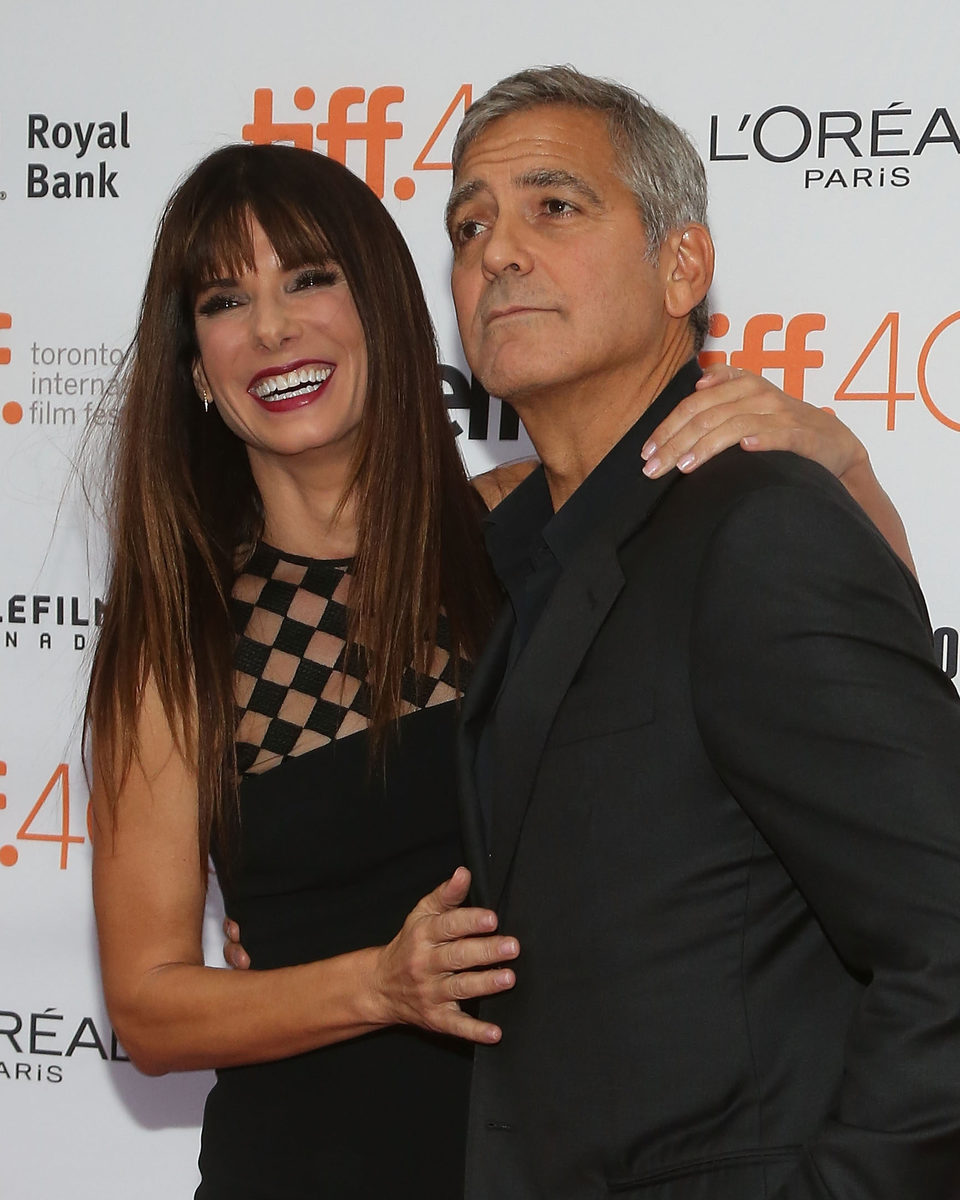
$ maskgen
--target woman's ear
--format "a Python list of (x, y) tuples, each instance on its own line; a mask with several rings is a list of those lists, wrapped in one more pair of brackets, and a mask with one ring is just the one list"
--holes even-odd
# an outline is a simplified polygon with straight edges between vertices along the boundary
[(198, 394), (204, 405), (205, 411), (209, 411), (209, 408), (212, 402), (212, 395), (201, 360), (198, 356), (194, 361), (192, 369), (192, 375), (194, 386)]

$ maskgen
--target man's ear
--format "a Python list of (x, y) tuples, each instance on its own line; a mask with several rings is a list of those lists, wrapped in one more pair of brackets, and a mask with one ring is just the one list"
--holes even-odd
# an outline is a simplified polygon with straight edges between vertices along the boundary
[(713, 277), (714, 265), (714, 248), (711, 236), (706, 227), (698, 223), (691, 223), (670, 233), (661, 248), (661, 262), (666, 269), (665, 308), (670, 317), (686, 318), (707, 294)]

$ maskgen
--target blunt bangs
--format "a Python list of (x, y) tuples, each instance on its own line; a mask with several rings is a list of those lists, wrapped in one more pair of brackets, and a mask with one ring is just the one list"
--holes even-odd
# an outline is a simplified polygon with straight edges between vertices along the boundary
[(202, 288), (212, 280), (238, 277), (256, 268), (253, 232), (253, 222), (260, 223), (283, 269), (290, 270), (305, 264), (323, 265), (335, 259), (328, 242), (312, 214), (281, 203), (274, 197), (264, 204), (262, 197), (239, 197), (234, 194), (221, 206), (211, 203), (206, 211), (200, 215), (184, 248), (182, 270), (182, 297), (191, 306)]

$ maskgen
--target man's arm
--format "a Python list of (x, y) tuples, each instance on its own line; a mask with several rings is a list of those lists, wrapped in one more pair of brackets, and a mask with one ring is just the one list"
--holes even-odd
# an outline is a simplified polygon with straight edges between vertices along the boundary
[(845, 964), (866, 982), (837, 1071), (838, 1092), (832, 1114), (808, 1144), (803, 1165), (774, 1200), (953, 1200), (960, 1192), (960, 708), (952, 687), (934, 662), (925, 611), (911, 579), (872, 530), (838, 496), (801, 486), (771, 486), (742, 496), (720, 525), (702, 567), (693, 632), (694, 698), (703, 740), (720, 774), (795, 882)]

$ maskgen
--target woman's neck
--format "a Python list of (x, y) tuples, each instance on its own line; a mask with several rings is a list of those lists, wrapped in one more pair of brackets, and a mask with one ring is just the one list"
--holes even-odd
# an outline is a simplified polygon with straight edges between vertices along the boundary
[(357, 548), (357, 507), (355, 494), (344, 495), (349, 477), (347, 470), (266, 469), (252, 460), (251, 465), (264, 508), (264, 538), (269, 544), (293, 554), (314, 558), (335, 559), (353, 556)]

